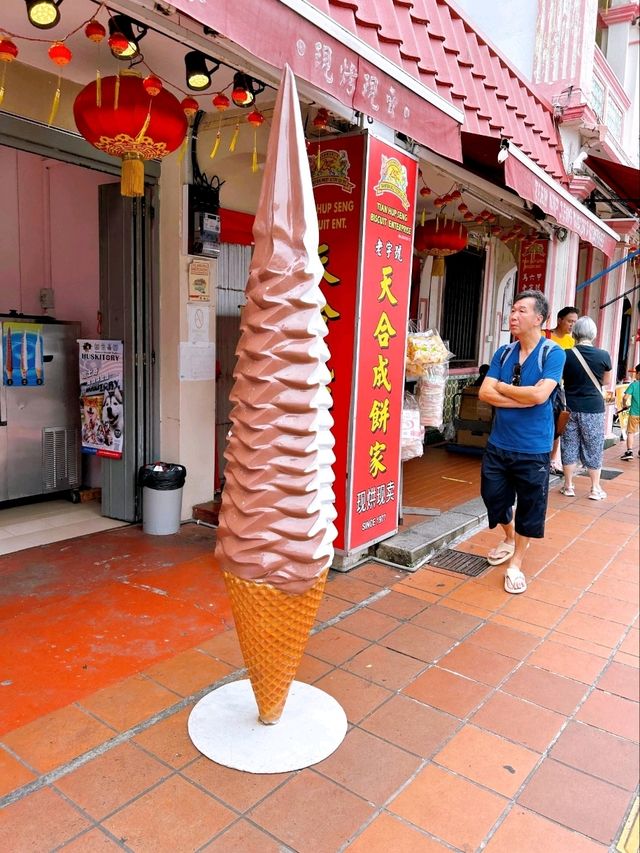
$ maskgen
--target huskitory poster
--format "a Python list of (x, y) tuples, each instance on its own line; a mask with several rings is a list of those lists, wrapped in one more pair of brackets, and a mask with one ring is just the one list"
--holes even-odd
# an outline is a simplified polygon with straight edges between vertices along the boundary
[(109, 458), (121, 459), (122, 455), (124, 436), (123, 355), (123, 342), (110, 340), (87, 340), (79, 340), (79, 366), (82, 452)]

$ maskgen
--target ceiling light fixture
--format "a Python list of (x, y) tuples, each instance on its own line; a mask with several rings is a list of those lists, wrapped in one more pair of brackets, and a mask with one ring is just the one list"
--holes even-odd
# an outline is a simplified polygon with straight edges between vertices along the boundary
[[(115, 58), (124, 61), (132, 60), (140, 54), (139, 43), (142, 38), (146, 35), (148, 28), (144, 25), (139, 23), (124, 15), (115, 15), (109, 19), (109, 31), (110, 35), (109, 42), (112, 54)], [(134, 33), (134, 26), (138, 31)], [(126, 47), (124, 42), (126, 39)]]
[(220, 62), (210, 59), (208, 60), (214, 64), (210, 69), (207, 65), (207, 57), (198, 51), (193, 50), (187, 53), (184, 58), (186, 73), (186, 81), (188, 88), (197, 91), (202, 91), (210, 87), (212, 74), (220, 67)]
[(36, 27), (42, 29), (48, 29), (57, 25), (60, 20), (60, 16), (59, 7), (63, 0), (25, 0), (26, 4), (28, 17), (31, 24)]
[(255, 97), (265, 89), (265, 84), (261, 83), (243, 72), (236, 72), (233, 79), (233, 88), (231, 96), (233, 102), (236, 106), (246, 108), (254, 105)]

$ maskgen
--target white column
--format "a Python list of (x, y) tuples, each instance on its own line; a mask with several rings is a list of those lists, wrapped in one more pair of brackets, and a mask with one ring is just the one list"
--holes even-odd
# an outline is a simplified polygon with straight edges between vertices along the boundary
[[(608, 307), (599, 309), (598, 320), (598, 336), (595, 344), (609, 352), (613, 369), (612, 380), (610, 384), (610, 390), (615, 389), (615, 373), (618, 357), (620, 331), (622, 319), (623, 299), (619, 298)], [(603, 305), (616, 297), (620, 297), (624, 293), (626, 281), (626, 265), (622, 264), (603, 278), (603, 284), (600, 289), (599, 305)], [(608, 260), (607, 267), (624, 258), (628, 252), (625, 244), (618, 244), (612, 258)], [(609, 406), (606, 413), (605, 430), (605, 436), (609, 438), (613, 436), (612, 424), (613, 420), (613, 407)]]

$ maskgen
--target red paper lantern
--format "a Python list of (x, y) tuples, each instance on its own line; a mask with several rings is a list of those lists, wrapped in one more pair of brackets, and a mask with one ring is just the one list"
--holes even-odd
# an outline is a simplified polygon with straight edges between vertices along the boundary
[(106, 30), (102, 24), (93, 18), (87, 24), (84, 31), (87, 38), (98, 44), (102, 41), (106, 34)]
[(460, 213), (465, 213), (468, 211), (468, 207), (465, 203), (461, 203), (457, 208)]
[(464, 214), (463, 216), (464, 220), (469, 221), (475, 219), (474, 215), (471, 211), (467, 210)]
[[(422, 258), (432, 255), (437, 259), (442, 259), (447, 256), (461, 251), (466, 247), (468, 238), (467, 229), (459, 222), (443, 217), (437, 217), (416, 227), (414, 249), (415, 253)], [(443, 260), (434, 268), (433, 275), (441, 275), (443, 271)]]
[(213, 97), (212, 102), (213, 106), (220, 112), (224, 111), (229, 108), (230, 104), (229, 98), (225, 95), (220, 92)]
[(18, 48), (10, 39), (7, 38), (0, 40), (0, 61), (8, 63), (12, 62), (18, 55)]
[(457, 189), (456, 189), (450, 193), (451, 200), (457, 200), (461, 198), (462, 196), (461, 192)]
[(142, 80), (143, 86), (146, 92), (152, 97), (156, 97), (163, 88), (163, 82), (155, 75), (151, 74)]
[(53, 62), (59, 66), (63, 66), (69, 63), (72, 58), (72, 53), (70, 49), (61, 42), (54, 42), (50, 47), (48, 51), (48, 55)]
[(119, 32), (115, 32), (109, 37), (108, 44), (113, 54), (119, 56), (125, 52), (129, 47), (129, 41), (125, 35)]
[(191, 119), (194, 115), (195, 116), (199, 109), (199, 104), (197, 100), (193, 97), (187, 96), (181, 101), (180, 105), (187, 119)]
[(329, 121), (329, 114), (327, 108), (319, 108), (316, 115), (312, 121), (313, 127), (319, 130), (323, 130), (327, 128)]
[(110, 76), (102, 80), (102, 94), (100, 107), (96, 101), (96, 82), (92, 81), (77, 96), (74, 103), (74, 118), (79, 131), (86, 140), (96, 148), (122, 160), (121, 194), (125, 196), (141, 196), (144, 192), (144, 161), (161, 158), (180, 147), (187, 130), (187, 121), (181, 105), (175, 96), (163, 88), (152, 100), (145, 90), (141, 77), (136, 72), (126, 71), (117, 76)]
[(422, 197), (426, 197), (430, 195), (432, 191), (431, 190), (430, 188), (426, 186), (422, 186), (420, 189), (420, 194)]
[(247, 115), (247, 121), (255, 127), (261, 126), (265, 119), (261, 112), (256, 109)]

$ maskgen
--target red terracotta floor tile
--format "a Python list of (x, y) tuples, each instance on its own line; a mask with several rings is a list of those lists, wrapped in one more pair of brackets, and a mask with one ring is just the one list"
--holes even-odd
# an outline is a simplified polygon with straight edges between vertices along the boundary
[(548, 629), (506, 616), (500, 613), (494, 615), (490, 617), (490, 622), (494, 624), (501, 625), (524, 634), (528, 634), (539, 639), (548, 636)]
[(609, 659), (611, 653), (611, 649), (605, 646), (560, 632), (559, 630), (555, 630), (550, 636), (554, 643), (560, 644), (570, 648), (579, 650), (600, 658), (605, 662)]
[(388, 807), (390, 811), (461, 850), (475, 851), (498, 818), (506, 805), (506, 800), (434, 765), (428, 765)]
[(268, 774), (245, 773), (219, 764), (205, 757), (201, 757), (182, 771), (184, 776), (196, 783), (232, 808), (242, 813), (246, 812), (291, 777), (290, 773)]
[(413, 624), (433, 631), (455, 639), (461, 639), (472, 630), (482, 623), (482, 620), (476, 617), (435, 603), (421, 612), (412, 619)]
[(437, 596), (445, 595), (463, 583), (463, 579), (426, 568), (417, 571), (403, 580), (402, 583), (403, 587), (410, 587), (431, 593)]
[(603, 853), (607, 849), (602, 845), (516, 805), (507, 816), (485, 848), (488, 853), (539, 853), (543, 851), (547, 853)]
[(571, 714), (584, 695), (587, 686), (579, 682), (565, 678), (535, 667), (524, 665), (508, 679), (502, 687), (504, 692), (532, 702), (545, 708), (567, 715)]
[(404, 624), (378, 641), (380, 645), (416, 659), (428, 662), (432, 662), (438, 659), (449, 650), (455, 641), (443, 635), (418, 626), (414, 624)]
[(553, 628), (566, 613), (566, 609), (555, 605), (533, 599), (526, 596), (519, 595), (512, 597), (502, 609), (500, 614), (546, 628)]
[[(250, 812), (251, 820), (298, 853), (317, 853), (321, 851), (337, 851), (350, 839), (357, 830), (372, 814), (373, 807), (360, 798), (311, 770), (306, 770), (299, 773)], [(293, 821), (291, 815), (297, 815)]]
[(348, 733), (340, 747), (326, 759), (315, 766), (315, 770), (370, 802), (381, 805), (417, 771), (421, 762), (419, 758), (365, 731), (355, 728)]
[(631, 795), (617, 787), (547, 758), (536, 772), (519, 798), (519, 804), (606, 845), (613, 842), (630, 803)]
[(604, 659), (595, 655), (557, 643), (551, 639), (546, 641), (528, 658), (527, 663), (549, 671), (590, 685), (595, 681), (605, 665)]
[(370, 605), (371, 609), (393, 617), (397, 619), (404, 620), (410, 619), (423, 610), (427, 606), (425, 602), (418, 600), (413, 597), (399, 593), (392, 590), (389, 594), (377, 600)]
[(370, 824), (359, 837), (346, 848), (351, 853), (444, 853), (451, 849), (422, 834), (418, 829), (407, 824), (386, 813), (382, 813)]
[(241, 668), (245, 666), (236, 631), (232, 629), (219, 634), (211, 639), (199, 643), (198, 648), (215, 658), (231, 665), (235, 668)]
[(339, 665), (352, 658), (368, 646), (368, 641), (334, 627), (330, 627), (311, 636), (307, 645), (306, 653), (334, 665)]
[[(0, 850), (15, 852), (52, 850), (91, 826), (88, 820), (69, 804), (58, 794), (46, 787), (0, 810)], [(44, 839), (47, 847), (43, 847)]]
[(110, 687), (106, 688), (82, 700), (82, 707), (94, 714), (106, 723), (116, 729), (125, 730), (178, 702), (180, 698), (177, 694), (142, 676), (134, 676)]
[(123, 849), (98, 828), (95, 828), (83, 833), (59, 849), (65, 853), (114, 853)]
[(333, 670), (333, 665), (315, 658), (308, 654), (304, 654), (301, 663), (296, 673), (295, 680), (309, 684), (313, 684), (322, 677)]
[(575, 607), (575, 612), (583, 613), (627, 626), (631, 624), (638, 614), (638, 601), (628, 602), (602, 595), (586, 592)]
[(469, 582), (468, 583), (454, 590), (447, 596), (446, 601), (449, 604), (454, 601), (461, 602), (486, 611), (499, 611), (507, 602), (506, 594), (503, 588), (493, 588), (484, 584)]
[(2, 740), (8, 747), (30, 766), (42, 774), (64, 764), (115, 736), (115, 732), (75, 706), (55, 711), (5, 735)]
[(345, 600), (352, 603), (357, 603), (366, 600), (379, 591), (379, 587), (364, 580), (355, 578), (348, 574), (334, 572), (330, 572), (329, 578), (326, 585), (326, 593)]
[(440, 596), (426, 591), (418, 587), (399, 582), (394, 589), (398, 592), (422, 602), (424, 606), (435, 603), (441, 600)]
[(460, 718), (465, 717), (486, 697), (491, 688), (473, 680), (433, 666), (425, 672), (404, 689), (403, 693), (423, 703), (439, 709)]
[(169, 775), (172, 771), (158, 762), (131, 744), (124, 743), (95, 758), (57, 781), (56, 787), (78, 805), (94, 819), (100, 820)]
[(630, 791), (635, 790), (639, 774), (639, 759), (637, 745), (628, 740), (622, 739), (594, 727), (571, 721), (561, 735), (551, 751), (551, 758)]
[(448, 597), (448, 598), (441, 600), (447, 607), (469, 615), (477, 617), (481, 620), (485, 620), (493, 616), (496, 612)]
[(187, 728), (188, 724), (188, 717), (193, 709), (189, 707), (169, 716), (146, 729), (135, 736), (133, 741), (163, 762), (177, 769), (183, 767), (200, 754), (189, 737)]
[(422, 758), (428, 758), (451, 736), (459, 723), (457, 719), (403, 696), (394, 696), (361, 723), (360, 727)]
[(539, 639), (531, 635), (500, 625), (492, 623), (486, 623), (468, 638), (467, 642), (518, 660), (524, 659), (539, 643)]
[(414, 679), (417, 674), (425, 667), (425, 663), (378, 645), (371, 645), (344, 665), (345, 669), (364, 678), (368, 679), (390, 690), (398, 690)]
[(245, 820), (239, 820), (211, 842), (201, 849), (210, 853), (281, 853), (282, 847), (278, 842)]
[(213, 685), (217, 681), (232, 672), (234, 668), (230, 665), (216, 660), (210, 656), (196, 649), (191, 649), (180, 653), (172, 658), (155, 665), (145, 671), (146, 675), (163, 686), (182, 696), (187, 696), (209, 685)]
[(595, 690), (584, 703), (576, 716), (577, 719), (606, 731), (637, 742), (639, 739), (638, 708), (637, 704), (619, 696), (609, 694), (599, 690)]
[(607, 668), (598, 681), (597, 685), (599, 689), (625, 698), (636, 702), (640, 701), (640, 676), (637, 669), (613, 661)]
[(563, 554), (546, 567), (543, 571), (540, 576), (543, 580), (570, 587), (581, 591), (588, 587), (592, 582), (594, 575), (593, 570), (578, 567), (566, 564), (566, 558)]
[(640, 631), (634, 628), (627, 635), (620, 646), (620, 651), (637, 656), (638, 657), (640, 653)]
[(344, 599), (329, 595), (325, 592), (316, 615), (316, 624), (322, 624), (328, 620), (332, 619), (350, 609), (353, 605)]
[(374, 642), (388, 633), (398, 627), (399, 623), (396, 619), (367, 607), (341, 620), (339, 624), (341, 630), (351, 633)]
[(477, 726), (496, 733), (538, 752), (545, 751), (566, 720), (565, 716), (502, 692), (498, 691), (486, 701), (470, 720)]
[(619, 663), (624, 666), (636, 669), (640, 668), (640, 659), (636, 656), (628, 654), (627, 653), (618, 651), (614, 656), (613, 660), (617, 663)]
[(160, 850), (197, 850), (235, 819), (234, 813), (184, 779), (174, 775), (103, 822), (105, 828), (137, 853), (156, 853)]
[(496, 735), (467, 724), (434, 756), (434, 762), (507, 797), (513, 797), (526, 778), (531, 772), (540, 758), (538, 754), (522, 746), (514, 744)]
[(578, 589), (545, 579), (543, 574), (533, 580), (528, 584), (527, 593), (527, 597), (533, 599), (563, 608), (567, 608), (574, 604), (580, 594)]
[(387, 587), (392, 585), (406, 576), (407, 572), (400, 569), (396, 569), (392, 567), (383, 565), (378, 563), (370, 562), (356, 568), (349, 572), (349, 576), (383, 587)]
[(444, 657), (439, 663), (441, 668), (450, 670), (490, 685), (495, 686), (505, 678), (516, 666), (516, 661), (512, 658), (472, 645), (466, 639), (464, 642)]
[(0, 749), (0, 797), (26, 784), (35, 778), (34, 774), (28, 770), (25, 766), (2, 749)]
[[(590, 592), (606, 596), (626, 602), (637, 605), (638, 599), (638, 584), (625, 581), (610, 577), (604, 576), (595, 581), (592, 587), (590, 588)], [(636, 549), (636, 557), (638, 552)]]
[(316, 682), (316, 686), (335, 698), (342, 706), (350, 723), (357, 724), (393, 694), (388, 690), (370, 681), (340, 669), (335, 669)]

